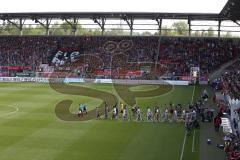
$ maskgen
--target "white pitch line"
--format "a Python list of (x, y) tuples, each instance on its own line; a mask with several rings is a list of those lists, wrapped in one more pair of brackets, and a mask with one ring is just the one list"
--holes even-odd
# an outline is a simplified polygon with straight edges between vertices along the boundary
[(193, 133), (192, 148), (192, 152), (196, 152), (194, 151), (195, 145), (195, 129)]
[(181, 153), (180, 160), (184, 159), (183, 158), (184, 151), (186, 142), (187, 132), (185, 132), (185, 134), (183, 144)]
[(11, 107), (17, 109), (15, 111), (4, 114), (0, 115), (0, 117), (3, 117), (8, 116), (12, 114), (14, 114), (19, 111), (19, 108), (16, 106), (11, 105), (7, 105), (5, 106)]
[[(193, 135), (192, 148), (192, 152), (194, 152), (195, 142), (195, 129)], [(193, 92), (192, 95), (191, 105), (193, 102), (194, 97), (195, 93), (195, 90), (196, 86), (194, 86)]]
[[(180, 159), (181, 160), (183, 159), (183, 157), (185, 146), (187, 134), (186, 130), (185, 133), (182, 149)], [(193, 103), (194, 96), (195, 92), (195, 87), (194, 85), (192, 96), (191, 103)], [(195, 134), (195, 129), (194, 132)]]
[(192, 96), (191, 103), (193, 103), (195, 92), (195, 87), (196, 89), (195, 85), (193, 91)]

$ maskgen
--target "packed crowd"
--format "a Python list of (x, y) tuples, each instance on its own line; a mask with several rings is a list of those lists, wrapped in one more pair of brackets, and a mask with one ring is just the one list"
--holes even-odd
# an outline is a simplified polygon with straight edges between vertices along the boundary
[(218, 94), (218, 99), (215, 95), (214, 100), (217, 104), (219, 109), (219, 112), (217, 116), (222, 118), (223, 117), (229, 119), (230, 123), (230, 127), (232, 131), (232, 133), (225, 134), (223, 138), (224, 144), (218, 146), (219, 148), (224, 150), (226, 154), (227, 160), (239, 160), (240, 158), (240, 145), (239, 128), (239, 124), (240, 110), (239, 106), (235, 105), (237, 104), (231, 102), (236, 102), (239, 100), (240, 96), (240, 62), (238, 59), (235, 63), (226, 68), (225, 73), (220, 77), (214, 80), (212, 84), (213, 90), (217, 93), (221, 93), (221, 95), (225, 98), (223, 98)]
[(212, 85), (213, 85), (214, 89), (222, 92), (226, 95), (228, 95), (233, 99), (240, 99), (240, 60), (234, 63), (234, 64), (227, 68), (227, 71), (219, 78), (215, 80), (214, 81)]
[[(203, 38), (199, 38), (157, 37), (116, 37), (110, 36), (106, 37), (102, 36), (97, 37), (93, 36), (74, 37), (72, 36), (55, 36), (51, 37), (43, 36), (37, 36), (19, 37), (9, 36), (7, 37), (0, 37), (0, 63), (4, 66), (31, 66), (34, 70), (39, 71), (38, 68), (40, 64), (48, 64), (55, 67), (57, 69), (63, 66), (71, 66), (73, 62), (79, 61), (77, 62), (84, 67), (80, 72), (90, 72), (89, 76), (94, 76), (94, 71), (99, 70), (112, 69), (114, 74), (120, 71), (118, 70), (133, 70), (140, 69), (140, 63), (144, 63), (145, 66), (157, 63), (160, 65), (154, 73), (160, 75), (167, 73), (171, 75), (178, 76), (189, 75), (191, 66), (199, 66), (202, 75), (206, 75), (211, 72), (222, 64), (230, 60), (238, 54), (240, 50), (240, 48), (237, 41), (231, 39)], [(84, 75), (82, 74), (75, 74), (75, 76)], [(71, 72), (75, 69), (71, 68)]]
[[(238, 137), (234, 134), (229, 134), (223, 137), (224, 142), (224, 146), (223, 144), (222, 147), (226, 153), (227, 155), (227, 160), (239, 160), (240, 158), (240, 141), (239, 137)], [(221, 147), (220, 145), (219, 147)]]
[(52, 50), (56, 49), (57, 47), (53, 37), (20, 37), (9, 36), (5, 37), (0, 37), (0, 62), (2, 66), (35, 66), (35, 67), (43, 63), (48, 63), (48, 61), (47, 57), (51, 55)]
[(169, 39), (163, 40), (160, 50), (160, 56), (160, 60), (170, 61), (173, 62), (169, 64), (168, 68), (173, 71), (175, 75), (183, 75), (189, 73), (192, 66), (199, 66), (201, 71), (202, 75), (208, 74), (214, 70), (222, 64), (230, 60), (238, 54), (240, 50), (239, 46), (235, 44), (232, 40), (209, 39), (201, 39), (195, 38), (191, 39), (187, 38), (171, 38)]
[[(222, 136), (223, 144), (217, 144), (217, 147), (220, 149), (224, 150), (224, 151), (226, 154), (226, 159), (229, 160), (239, 160), (240, 158), (240, 139), (238, 129), (238, 124), (236, 119), (234, 117), (232, 123), (230, 127), (233, 128), (233, 132), (232, 133), (230, 132), (224, 133), (224, 134), (223, 138)], [(231, 112), (229, 106), (220, 101), (219, 103), (218, 101), (218, 113), (214, 119), (214, 125), (217, 132), (219, 131), (219, 127), (221, 126), (222, 122), (222, 118), (228, 118), (231, 116)]]

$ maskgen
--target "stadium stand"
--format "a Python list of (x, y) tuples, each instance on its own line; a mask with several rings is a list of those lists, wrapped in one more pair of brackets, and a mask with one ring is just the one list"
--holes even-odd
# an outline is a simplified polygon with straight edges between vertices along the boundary
[[(239, 159), (240, 155), (239, 148), (240, 141), (239, 137), (240, 111), (239, 106), (240, 108), (240, 100), (239, 102), (240, 96), (240, 65), (239, 60), (227, 68), (226, 69), (224, 74), (213, 82), (212, 86), (216, 93), (220, 91), (222, 96), (222, 98), (217, 98), (218, 100), (218, 104), (220, 112), (225, 113), (224, 117), (228, 117), (231, 121), (230, 127), (233, 129), (233, 134), (228, 134), (224, 136), (223, 140), (225, 141), (224, 150), (226, 152), (228, 160), (232, 160)], [(224, 122), (223, 126), (223, 130), (225, 130), (224, 128), (226, 127)]]
[[(70, 76), (73, 77), (85, 76), (87, 75), (91, 77), (98, 76), (107, 77), (111, 76), (109, 70), (113, 70), (119, 74), (114, 78), (121, 78), (120, 73), (124, 75), (133, 74), (132, 78), (146, 78), (146, 74), (140, 66), (140, 63), (146, 64), (145, 67), (156, 63), (160, 64), (159, 72), (157, 72), (157, 77), (166, 73), (171, 76), (185, 76), (189, 75), (191, 67), (199, 66), (201, 70), (201, 75), (206, 76), (220, 66), (237, 56), (240, 50), (237, 40), (229, 39), (207, 38), (164, 37), (160, 38), (158, 37), (116, 37), (112, 36), (106, 37), (98, 36), (100, 37), (87, 37), (89, 36), (79, 37), (70, 36), (60, 37), (31, 36), (27, 37), (0, 37), (0, 50), (1, 76), (18, 76), (25, 75), (33, 76), (36, 74), (30, 74), (26, 73), (26, 69), (35, 72), (41, 72), (42, 70), (38, 67), (44, 64), (54, 68), (56, 70), (65, 67), (71, 67), (75, 61), (79, 61), (82, 67), (80, 70), (73, 70)], [(87, 72), (92, 74), (83, 74)]]

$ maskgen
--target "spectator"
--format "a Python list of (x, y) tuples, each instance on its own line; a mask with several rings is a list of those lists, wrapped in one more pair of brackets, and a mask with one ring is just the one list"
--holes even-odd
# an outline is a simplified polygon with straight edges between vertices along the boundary
[(214, 123), (215, 131), (218, 132), (219, 132), (219, 129), (222, 122), (220, 116), (217, 115), (214, 119)]

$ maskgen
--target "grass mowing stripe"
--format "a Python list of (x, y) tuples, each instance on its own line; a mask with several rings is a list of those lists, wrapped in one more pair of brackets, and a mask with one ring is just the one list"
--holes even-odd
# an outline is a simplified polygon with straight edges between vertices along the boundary
[(195, 142), (195, 129), (193, 133), (192, 148), (192, 152), (194, 152)]
[[(27, 136), (27, 137), (18, 143), (14, 144), (7, 148), (7, 150), (4, 150), (0, 156), (0, 160), (14, 160), (15, 155), (10, 154), (14, 151), (17, 155), (18, 159), (26, 159), (43, 160), (41, 159), (48, 160), (52, 160), (54, 159), (65, 150), (81, 138), (95, 123), (93, 121), (91, 124), (87, 123), (83, 123), (79, 124), (81, 126), (81, 130), (80, 130), (76, 128), (69, 130), (68, 130), (64, 127), (72, 124), (64, 124), (60, 122), (53, 121), (51, 124), (39, 130), (31, 135)], [(57, 125), (61, 126), (56, 129), (52, 129), (54, 128), (52, 127)], [(26, 156), (30, 156), (27, 159)]]

